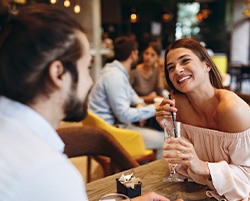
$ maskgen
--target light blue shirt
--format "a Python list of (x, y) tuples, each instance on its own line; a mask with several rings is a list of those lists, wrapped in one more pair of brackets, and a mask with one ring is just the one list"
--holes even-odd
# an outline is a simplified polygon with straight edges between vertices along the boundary
[(143, 100), (139, 97), (131, 86), (129, 82), (129, 74), (119, 61), (116, 60), (111, 63), (106, 64), (106, 65), (101, 72), (101, 74), (91, 91), (89, 98), (89, 110), (96, 114), (102, 118), (107, 122), (113, 125), (117, 123), (126, 123), (137, 122), (144, 119), (147, 119), (155, 115), (155, 105), (148, 105), (144, 107), (137, 108), (132, 107), (139, 103), (143, 103)]
[(13, 101), (0, 95), (0, 182), (0, 201), (67, 201), (71, 200), (78, 201), (86, 201), (87, 197), (83, 181), (81, 175), (63, 153), (64, 146), (63, 142), (50, 124), (41, 116), (29, 107), (18, 102)]

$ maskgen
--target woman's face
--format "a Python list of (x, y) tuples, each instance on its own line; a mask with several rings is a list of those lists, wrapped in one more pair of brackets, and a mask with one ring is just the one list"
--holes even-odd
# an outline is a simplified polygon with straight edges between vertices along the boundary
[(159, 58), (157, 53), (152, 47), (148, 47), (148, 48), (144, 50), (143, 55), (143, 63), (146, 65), (151, 66), (156, 65), (154, 64), (158, 61), (158, 57)]
[(200, 60), (191, 50), (184, 48), (179, 48), (171, 50), (168, 52), (166, 60), (167, 62), (166, 67), (169, 73), (169, 78), (177, 90), (182, 91), (180, 92), (186, 93), (191, 91), (197, 87), (206, 83), (209, 82), (209, 74), (210, 68), (205, 61), (200, 61)]

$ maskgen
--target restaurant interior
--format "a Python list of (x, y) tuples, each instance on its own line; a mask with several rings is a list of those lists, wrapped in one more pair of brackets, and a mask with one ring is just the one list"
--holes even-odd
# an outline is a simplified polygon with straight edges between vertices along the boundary
[[(82, 24), (85, 29), (91, 45), (91, 52), (93, 56), (93, 63), (94, 67), (91, 73), (94, 80), (98, 79), (99, 74), (102, 67), (109, 58), (109, 48), (102, 45), (103, 40), (102, 36), (106, 33), (108, 38), (112, 41), (116, 37), (122, 35), (127, 35), (135, 38), (139, 44), (139, 48), (143, 47), (143, 43), (150, 37), (160, 41), (164, 50), (172, 41), (184, 37), (193, 37), (203, 43), (210, 53), (221, 73), (229, 76), (225, 86), (229, 89), (246, 95), (247, 102), (250, 102), (248, 95), (250, 92), (250, 0), (13, 0), (10, 5), (14, 12), (23, 6), (37, 2), (50, 4), (61, 9), (69, 14)], [(106, 158), (97, 157), (92, 165), (91, 174), (91, 181), (108, 175), (109, 171), (101, 170), (99, 163), (103, 164), (108, 163)], [(89, 163), (90, 157), (77, 157), (73, 156), (71, 160), (83, 175), (86, 182), (90, 182), (85, 178), (90, 178), (86, 169), (90, 168)], [(106, 123), (97, 121), (95, 115), (86, 120), (86, 126), (92, 121), (92, 125), (102, 128), (107, 128)], [(137, 158), (142, 164), (144, 159), (148, 161), (152, 160), (152, 149), (151, 152), (143, 153), (146, 158)], [(68, 127), (67, 122), (60, 127)], [(112, 128), (115, 133), (122, 132)], [(137, 143), (141, 143), (139, 139)]]
[(127, 35), (135, 38), (139, 44), (139, 50), (143, 49), (143, 45), (150, 37), (161, 42), (163, 50), (173, 41), (182, 37), (192, 37), (202, 42), (205, 46), (213, 55), (214, 60), (221, 73), (227, 73), (230, 77), (226, 84), (228, 85), (231, 90), (249, 94), (250, 90), (249, 80), (250, 78), (249, 66), (250, 60), (250, 4), (249, 0), (90, 0), (15, 0), (10, 4), (14, 10), (21, 6), (31, 3), (38, 2), (48, 3), (63, 10), (78, 20), (84, 26), (91, 44), (92, 52), (94, 58), (94, 66), (92, 74), (94, 81), (98, 78), (100, 70), (107, 60), (110, 51), (102, 45), (104, 33), (111, 40), (120, 35)]

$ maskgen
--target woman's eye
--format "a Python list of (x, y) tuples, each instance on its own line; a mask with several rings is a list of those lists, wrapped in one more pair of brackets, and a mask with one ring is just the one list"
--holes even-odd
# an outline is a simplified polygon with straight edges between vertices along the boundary
[(174, 70), (174, 67), (172, 66), (170, 66), (166, 69), (170, 72)]
[(185, 64), (189, 62), (191, 60), (189, 59), (185, 59), (181, 62)]

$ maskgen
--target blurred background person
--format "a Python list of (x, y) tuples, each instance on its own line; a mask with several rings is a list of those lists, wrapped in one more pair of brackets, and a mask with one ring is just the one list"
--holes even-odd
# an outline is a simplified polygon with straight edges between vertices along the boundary
[(106, 63), (112, 60), (114, 56), (114, 51), (113, 40), (109, 37), (109, 33), (107, 32), (103, 32), (102, 37), (102, 42), (101, 46), (103, 54), (102, 56), (103, 62), (104, 63)]
[(109, 33), (107, 32), (103, 32), (102, 37), (102, 48), (106, 48), (112, 50), (113, 52), (113, 40), (109, 37)]
[[(142, 63), (138, 64), (135, 69), (131, 70), (130, 75), (130, 83), (133, 88), (140, 97), (144, 100), (146, 104), (150, 104), (156, 102), (160, 103), (164, 97), (167, 97), (169, 93), (167, 89), (167, 84), (165, 78), (164, 64), (164, 60), (160, 58), (162, 50), (161, 45), (158, 41), (152, 41), (154, 42), (149, 42), (142, 54)], [(162, 129), (157, 122), (154, 117), (153, 117), (146, 120), (144, 124), (146, 126), (157, 130), (162, 131)]]
[(133, 88), (136, 92), (147, 104), (155, 102), (156, 98), (160, 98), (163, 97), (163, 91), (165, 87), (164, 85), (164, 81), (161, 72), (161, 68), (160, 70), (158, 61), (159, 63), (160, 55), (162, 50), (160, 44), (156, 42), (149, 42), (145, 50), (143, 51), (142, 58), (143, 58), (142, 63), (138, 64), (135, 69), (131, 70), (130, 75), (130, 83)]
[[(102, 71), (100, 76), (92, 88), (89, 98), (89, 110), (96, 114), (110, 124), (127, 128), (139, 131), (143, 137), (146, 148), (156, 150), (156, 157), (161, 158), (162, 156), (163, 132), (147, 128), (143, 128), (145, 120), (155, 116), (155, 110), (159, 103), (150, 104), (146, 105), (143, 99), (139, 97), (132, 87), (129, 82), (129, 74), (133, 65), (137, 64), (138, 60), (138, 43), (129, 37), (117, 37), (114, 42), (115, 60), (111, 63), (106, 64)], [(140, 122), (139, 126), (132, 124), (135, 122)]]

